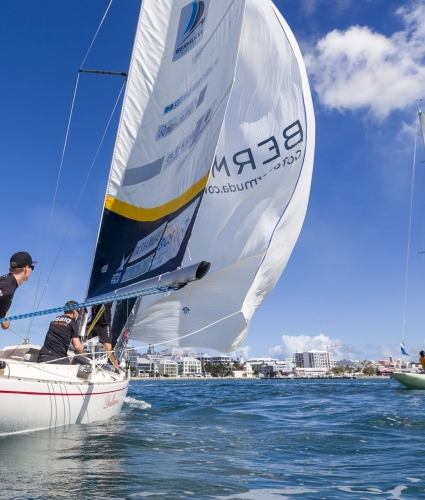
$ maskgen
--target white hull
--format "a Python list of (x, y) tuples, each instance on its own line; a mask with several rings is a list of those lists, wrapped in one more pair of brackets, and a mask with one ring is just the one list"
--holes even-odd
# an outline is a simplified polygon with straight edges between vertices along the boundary
[(390, 377), (396, 380), (405, 387), (409, 389), (420, 389), (425, 390), (425, 374), (401, 373), (397, 373), (390, 374)]
[(0, 370), (0, 436), (57, 427), (72, 424), (87, 423), (106, 420), (120, 413), (124, 399), (126, 395), (129, 381), (124, 374), (116, 374), (104, 368), (94, 368), (93, 373), (85, 373), (81, 365), (66, 365), (38, 364), (33, 362), (17, 361), (3, 358), (6, 364), (5, 370)]

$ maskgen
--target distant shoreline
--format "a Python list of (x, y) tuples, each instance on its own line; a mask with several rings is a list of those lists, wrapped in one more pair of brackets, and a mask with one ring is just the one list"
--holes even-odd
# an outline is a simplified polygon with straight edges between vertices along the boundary
[(270, 378), (253, 378), (231, 377), (154, 377), (131, 377), (129, 380), (150, 382), (155, 381), (161, 382), (164, 381), (217, 381), (221, 380), (242, 381), (255, 381), (268, 380), (283, 381), (304, 380), (308, 381), (335, 380), (366, 380), (375, 379), (389, 380), (391, 376), (387, 375), (378, 376), (374, 376), (332, 377), (296, 377), (292, 378), (286, 377), (278, 378), (274, 377)]

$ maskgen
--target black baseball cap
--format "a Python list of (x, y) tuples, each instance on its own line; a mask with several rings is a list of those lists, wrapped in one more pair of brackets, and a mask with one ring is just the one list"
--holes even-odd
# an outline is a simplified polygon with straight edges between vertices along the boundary
[(31, 266), (37, 263), (37, 261), (33, 261), (31, 256), (29, 253), (25, 252), (18, 252), (14, 254), (13, 254), (11, 258), (10, 259), (10, 267), (13, 268), (22, 268), (27, 266)]

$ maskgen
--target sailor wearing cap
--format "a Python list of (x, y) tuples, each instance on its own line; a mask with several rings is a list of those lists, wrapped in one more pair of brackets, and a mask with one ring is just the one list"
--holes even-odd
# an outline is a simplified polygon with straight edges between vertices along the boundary
[[(10, 265), (9, 274), (0, 276), (0, 317), (3, 318), (7, 317), (9, 309), (13, 299), (14, 294), (18, 286), (28, 280), (34, 268), (34, 266), (37, 262), (32, 260), (32, 258), (28, 252), (16, 252), (10, 259)], [(0, 323), (3, 330), (10, 327), (10, 321)]]

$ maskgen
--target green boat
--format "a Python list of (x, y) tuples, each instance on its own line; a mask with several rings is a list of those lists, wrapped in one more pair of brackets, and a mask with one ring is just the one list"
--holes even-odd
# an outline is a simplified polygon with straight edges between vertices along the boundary
[(425, 390), (425, 373), (406, 373), (396, 372), (391, 374), (390, 373), (390, 377), (409, 389), (420, 389)]

